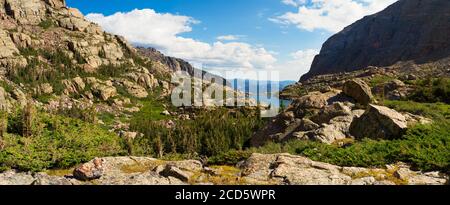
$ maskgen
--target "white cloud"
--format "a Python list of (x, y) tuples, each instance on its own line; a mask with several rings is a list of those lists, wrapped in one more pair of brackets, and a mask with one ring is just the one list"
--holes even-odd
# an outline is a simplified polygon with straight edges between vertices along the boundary
[(333, 33), (341, 30), (348, 25), (367, 15), (373, 14), (382, 10), (398, 0), (282, 0), (282, 3), (294, 6), (299, 7), (297, 12), (288, 12), (282, 15), (270, 19), (271, 21), (285, 25), (295, 25), (300, 29), (311, 31), (322, 29)]
[(244, 36), (240, 35), (225, 35), (223, 36), (219, 36), (218, 35), (217, 40), (226, 41), (234, 41), (238, 40)]
[(300, 50), (290, 54), (291, 60), (288, 61), (283, 63), (278, 64), (274, 67), (280, 72), (280, 78), (283, 80), (299, 80), (302, 75), (307, 73), (309, 70), (313, 61), (315, 56), (319, 53), (319, 49), (307, 49), (305, 50)]
[(307, 1), (305, 0), (282, 0), (282, 3), (288, 5), (297, 6), (301, 4), (303, 4)]
[(109, 16), (105, 16), (101, 14), (88, 14), (86, 18), (102, 26), (104, 30), (124, 37), (131, 42), (135, 44), (152, 46), (160, 50), (165, 54), (185, 59), (195, 64), (202, 64), (206, 67), (229, 67), (233, 68), (262, 69), (269, 68), (277, 61), (270, 52), (261, 47), (256, 47), (246, 43), (236, 42), (223, 43), (219, 41), (211, 44), (194, 39), (180, 36), (180, 34), (192, 31), (192, 25), (200, 22), (188, 16), (175, 15), (167, 13), (158, 13), (151, 9), (144, 9), (142, 10), (135, 10), (125, 13), (120, 12)]

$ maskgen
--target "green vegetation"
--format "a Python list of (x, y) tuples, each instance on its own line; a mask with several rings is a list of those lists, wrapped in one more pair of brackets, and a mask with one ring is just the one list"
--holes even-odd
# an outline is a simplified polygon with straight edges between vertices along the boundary
[(42, 21), (37, 25), (40, 27), (44, 29), (45, 30), (46, 30), (54, 26), (54, 22), (52, 20), (48, 19), (43, 21)]
[(374, 77), (373, 77), (369, 83), (371, 87), (378, 86), (376, 85), (381, 85), (388, 82), (397, 79), (394, 77), (382, 75), (378, 75)]
[(438, 78), (436, 79), (428, 79), (416, 81), (414, 84), (415, 86), (415, 91), (410, 97), (409, 95), (409, 99), (418, 102), (433, 102), (431, 103), (439, 102), (443, 102), (449, 104), (450, 104), (450, 78)]
[[(7, 78), (17, 84), (25, 84), (34, 87), (43, 83), (47, 83), (51, 84), (55, 93), (60, 94), (63, 90), (62, 80), (72, 78), (84, 73), (84, 71), (77, 65), (73, 64), (72, 60), (67, 54), (60, 50), (52, 52), (44, 50), (38, 50), (29, 48), (20, 49), (21, 55), (28, 58), (28, 65), (24, 67), (19, 67), (7, 70)], [(42, 57), (50, 63), (46, 64), (39, 60), (38, 56)], [(37, 98), (40, 96), (33, 96)]]
[(412, 101), (392, 101), (386, 100), (382, 103), (386, 106), (398, 111), (403, 112), (408, 112), (413, 114), (420, 115), (436, 120), (441, 121), (449, 120), (450, 118), (450, 106), (449, 104), (439, 103), (420, 103)]
[(292, 141), (282, 144), (271, 143), (261, 148), (253, 148), (242, 151), (232, 151), (223, 153), (210, 158), (208, 163), (215, 164), (234, 164), (249, 157), (253, 153), (264, 153), (268, 154), (283, 153), (288, 153), (300, 155), (308, 157), (313, 160), (325, 162), (341, 166), (380, 167), (400, 161), (413, 164), (413, 168), (425, 171), (440, 170), (448, 173), (450, 169), (450, 123), (438, 123), (431, 125), (420, 125), (410, 129), (403, 139), (388, 141), (383, 140), (379, 141), (367, 139), (349, 146), (343, 147), (339, 147), (335, 145), (329, 145), (317, 142), (305, 141)]
[(212, 111), (203, 111), (196, 113), (197, 117), (193, 120), (181, 121), (175, 120), (173, 129), (169, 129), (164, 127), (161, 122), (155, 121), (155, 117), (158, 118), (156, 113), (160, 111), (150, 110), (146, 110), (144, 107), (143, 112), (148, 114), (139, 114), (131, 121), (131, 128), (145, 135), (136, 139), (133, 144), (133, 154), (159, 156), (161, 152), (165, 153), (180, 154), (187, 154), (192, 157), (199, 156), (213, 156), (233, 149), (240, 150), (244, 147), (245, 142), (251, 137), (252, 133), (258, 129), (263, 125), (264, 121), (258, 117), (257, 112), (244, 109), (234, 111), (223, 108)]
[[(10, 169), (11, 168), (23, 171), (41, 171), (46, 169), (61, 168), (68, 168), (81, 163), (89, 161), (95, 157), (108, 156), (112, 156), (120, 154), (124, 154), (122, 147), (121, 139), (117, 136), (102, 129), (93, 124), (84, 122), (80, 120), (38, 112), (31, 118), (31, 128), (29, 129), (23, 129), (24, 125), (29, 122), (24, 116), (25, 111), (11, 114), (8, 119), (8, 132), (3, 135), (4, 147), (0, 154), (0, 170)], [(23, 132), (31, 130), (31, 135), (23, 136)]]

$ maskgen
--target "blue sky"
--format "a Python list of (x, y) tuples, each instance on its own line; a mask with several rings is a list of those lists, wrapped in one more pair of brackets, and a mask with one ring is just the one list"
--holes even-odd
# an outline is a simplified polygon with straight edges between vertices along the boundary
[(238, 71), (261, 70), (273, 70), (280, 71), (281, 80), (297, 80), (308, 70), (314, 55), (318, 53), (323, 42), (334, 33), (340, 30), (345, 26), (366, 15), (374, 13), (384, 8), (396, 0), (315, 0), (315, 4), (309, 0), (171, 0), (67, 0), (67, 6), (77, 8), (91, 20), (99, 24), (107, 31), (124, 36), (134, 44), (155, 47), (166, 54), (185, 59), (197, 66), (202, 66), (207, 70), (214, 72), (234, 70)]

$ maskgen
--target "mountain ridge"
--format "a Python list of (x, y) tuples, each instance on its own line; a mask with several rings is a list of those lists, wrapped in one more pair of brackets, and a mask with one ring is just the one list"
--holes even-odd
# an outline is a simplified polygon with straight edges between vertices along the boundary
[(323, 45), (320, 54), (315, 57), (309, 72), (303, 76), (300, 81), (304, 81), (312, 77), (319, 75), (345, 72), (349, 72), (365, 68), (369, 66), (389, 66), (401, 61), (413, 61), (420, 64), (439, 60), (450, 56), (450, 13), (448, 9), (450, 6), (450, 1), (444, 0), (400, 0), (379, 13), (373, 15), (367, 16), (347, 27), (342, 31), (329, 38)]

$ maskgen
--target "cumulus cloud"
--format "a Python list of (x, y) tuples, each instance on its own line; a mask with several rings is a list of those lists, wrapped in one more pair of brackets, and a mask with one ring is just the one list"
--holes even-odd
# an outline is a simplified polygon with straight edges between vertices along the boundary
[(280, 78), (283, 80), (299, 80), (302, 75), (307, 73), (309, 70), (313, 61), (315, 56), (319, 53), (319, 49), (304, 49), (306, 50), (301, 50), (294, 52), (290, 54), (291, 59), (285, 62), (275, 65), (275, 69), (279, 71), (280, 73)]
[(307, 1), (305, 0), (282, 0), (282, 3), (287, 5), (296, 6), (301, 5), (299, 4), (303, 4)]
[(240, 39), (244, 36), (240, 35), (222, 35), (224, 36), (219, 36), (218, 35), (217, 40), (226, 41), (235, 41)]
[[(276, 62), (275, 57), (268, 51), (261, 47), (256, 47), (246, 43), (238, 42), (233, 42), (225, 43), (218, 41), (214, 43), (208, 43), (193, 39), (180, 36), (181, 34), (192, 31), (192, 25), (200, 23), (200, 22), (188, 16), (176, 15), (168, 13), (158, 13), (151, 9), (136, 10), (124, 13), (119, 12), (109, 16), (105, 16), (102, 14), (87, 14), (86, 18), (102, 26), (105, 31), (123, 36), (128, 40), (134, 44), (154, 47), (160, 50), (165, 54), (185, 59), (195, 64), (200, 64), (212, 68), (221, 67), (261, 69), (267, 68)], [(225, 36), (224, 39), (237, 40), (231, 38), (237, 36)]]
[(298, 7), (298, 12), (288, 12), (282, 15), (270, 19), (271, 21), (286, 25), (294, 25), (303, 30), (312, 31), (320, 29), (334, 33), (342, 30), (346, 26), (367, 15), (373, 14), (382, 10), (398, 0), (282, 0), (282, 3)]

